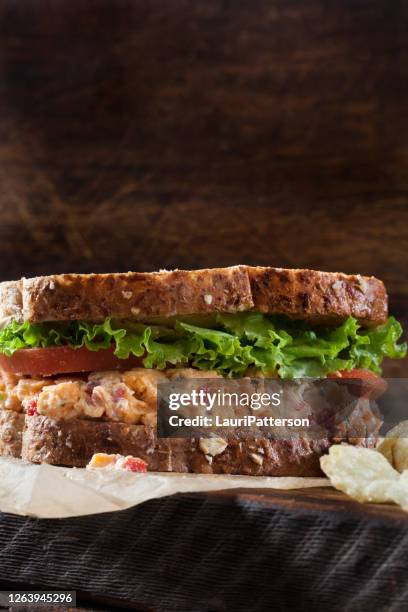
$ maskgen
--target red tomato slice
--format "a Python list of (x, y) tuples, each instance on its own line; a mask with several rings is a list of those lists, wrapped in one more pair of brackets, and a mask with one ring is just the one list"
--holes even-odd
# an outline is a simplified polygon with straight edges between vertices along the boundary
[(18, 374), (24, 374), (34, 376), (52, 376), (57, 374), (83, 372), (117, 369), (127, 369), (142, 366), (142, 359), (132, 356), (128, 359), (120, 359), (114, 355), (114, 347), (107, 349), (101, 349), (97, 351), (91, 351), (84, 347), (76, 349), (66, 346), (35, 349), (20, 349), (9, 357), (0, 354), (0, 369), (6, 372)]
[(147, 462), (139, 458), (138, 458), (130, 456), (124, 461), (123, 468), (129, 471), (134, 472), (147, 472)]
[(387, 388), (387, 383), (383, 378), (368, 370), (358, 369), (347, 371), (341, 371), (328, 375), (329, 378), (339, 378), (362, 381), (360, 385), (356, 388), (356, 394), (360, 397), (365, 397), (371, 399), (375, 399), (383, 394)]

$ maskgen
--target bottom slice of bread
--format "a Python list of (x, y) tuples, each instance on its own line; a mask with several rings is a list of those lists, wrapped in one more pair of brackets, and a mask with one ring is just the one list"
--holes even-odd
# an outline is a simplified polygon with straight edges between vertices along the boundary
[(14, 411), (6, 410), (0, 410), (0, 455), (7, 456), (20, 457), (22, 450), (22, 438), (25, 419), (24, 414), (18, 413)]
[(27, 416), (23, 438), (22, 458), (32, 462), (42, 462), (66, 466), (85, 467), (94, 453), (98, 452), (137, 456), (147, 461), (149, 471), (240, 474), (264, 476), (321, 476), (319, 457), (328, 450), (330, 443), (327, 439), (321, 440), (307, 440), (303, 439), (289, 440), (245, 439), (229, 438), (221, 452), (210, 454), (206, 453), (206, 444), (198, 439), (179, 438), (175, 439), (158, 439), (154, 428), (142, 425), (130, 425), (114, 422), (84, 420), (56, 421), (43, 416)]

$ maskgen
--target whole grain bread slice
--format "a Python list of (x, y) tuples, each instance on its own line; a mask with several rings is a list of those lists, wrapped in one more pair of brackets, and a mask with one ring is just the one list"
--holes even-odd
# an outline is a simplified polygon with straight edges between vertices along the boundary
[[(224, 440), (215, 439), (157, 438), (155, 427), (143, 425), (131, 425), (117, 422), (99, 421), (80, 419), (56, 421), (42, 415), (26, 416), (21, 458), (36, 463), (47, 463), (72, 467), (85, 467), (96, 452), (137, 456), (148, 462), (148, 471), (239, 474), (262, 476), (321, 476), (319, 458), (326, 452), (333, 442), (327, 438), (317, 440), (302, 438), (291, 439), (243, 438), (237, 434)], [(349, 433), (345, 432), (345, 439), (352, 444), (371, 446), (376, 444), (376, 436), (366, 434), (361, 438), (355, 438), (352, 425)]]
[(249, 279), (245, 266), (237, 267), (191, 271), (178, 270), (147, 273), (130, 272), (121, 274), (60, 275), (27, 279), (23, 279), (22, 295), (23, 299), (23, 319), (35, 322), (50, 320), (54, 321), (83, 319), (93, 321), (102, 321), (108, 316), (118, 319), (141, 320), (148, 317), (184, 315), (194, 313), (203, 314), (217, 312), (235, 312), (252, 309), (253, 304)]
[(69, 421), (56, 421), (40, 415), (27, 417), (23, 439), (22, 458), (31, 462), (56, 464), (72, 467), (85, 467), (94, 453), (98, 452), (137, 456), (147, 462), (149, 471), (239, 474), (273, 476), (320, 476), (319, 458), (330, 446), (329, 440), (258, 440), (231, 438), (227, 439), (224, 450), (214, 455), (207, 454), (208, 447), (197, 439), (157, 439), (154, 427), (142, 425), (128, 425), (123, 423), (77, 419)]
[(350, 316), (356, 317), (363, 325), (374, 326), (383, 323), (387, 316), (387, 295), (383, 282), (373, 277), (297, 269), (292, 270), (268, 267), (235, 266), (228, 268), (219, 268), (190, 271), (182, 270), (141, 273), (134, 272), (113, 274), (66, 274), (32, 278), (14, 282), (0, 283), (0, 316), (35, 322), (77, 320), (101, 321), (109, 316), (118, 319), (146, 320), (155, 317), (171, 317), (191, 314), (232, 313), (252, 310), (267, 313), (281, 313), (297, 319), (303, 319), (319, 323), (336, 323)]

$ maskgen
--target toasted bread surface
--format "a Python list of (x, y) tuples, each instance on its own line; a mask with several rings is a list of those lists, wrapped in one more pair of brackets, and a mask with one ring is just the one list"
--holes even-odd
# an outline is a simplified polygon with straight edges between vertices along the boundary
[(253, 304), (249, 280), (245, 267), (238, 266), (229, 268), (191, 271), (178, 271), (150, 273), (141, 273), (131, 272), (123, 274), (89, 275), (61, 275), (23, 280), (23, 319), (37, 322), (48, 320), (52, 321), (85, 319), (92, 321), (102, 321), (108, 316), (118, 319), (127, 319), (140, 320), (147, 317), (158, 316), (171, 316), (195, 313), (202, 314), (216, 312), (234, 312), (252, 309)]
[(76, 419), (71, 421), (55, 421), (43, 416), (26, 417), (22, 454), (23, 459), (34, 462), (42, 462), (67, 466), (84, 467), (95, 452), (129, 454), (146, 460), (150, 471), (241, 474), (275, 476), (320, 476), (319, 458), (329, 447), (329, 440), (314, 441), (300, 440), (250, 440), (228, 439), (225, 451), (212, 456), (206, 454), (198, 439), (157, 439), (153, 428), (148, 426)]
[(57, 421), (40, 415), (26, 417), (26, 421), (22, 449), (22, 458), (33, 462), (82, 467), (86, 465), (94, 453), (100, 452), (109, 453), (118, 453), (126, 455), (135, 455), (145, 460), (153, 453), (155, 441), (152, 428), (128, 425), (121, 423), (76, 419), (72, 421), (59, 420)]
[(22, 280), (16, 281), (6, 281), (0, 283), (0, 322), (8, 323), (8, 320), (22, 320), (23, 315), (22, 313), (23, 309), (22, 294)]
[(7, 456), (20, 457), (22, 450), (22, 437), (25, 418), (23, 414), (8, 410), (0, 410), (0, 455)]
[(383, 283), (374, 277), (297, 269), (291, 270), (267, 267), (234, 266), (236, 267), (185, 271), (181, 270), (146, 273), (93, 274), (87, 275), (69, 274), (40, 277), (13, 282), (0, 283), (0, 315), (33, 322), (77, 320), (101, 321), (109, 316), (118, 319), (144, 320), (153, 317), (171, 317), (192, 314), (207, 314), (222, 312), (258, 311), (264, 313), (281, 313), (297, 319), (304, 319), (312, 322), (334, 324), (350, 316), (356, 317), (363, 325), (374, 326), (383, 323), (387, 316), (387, 294)]
[(283, 313), (293, 318), (306, 319), (319, 323), (330, 323), (351, 316), (355, 317), (365, 324), (374, 326), (385, 322), (387, 317), (388, 303), (387, 295), (384, 284), (375, 277), (365, 277), (358, 275), (348, 275), (341, 273), (332, 273), (298, 269), (283, 269), (267, 267), (249, 267), (248, 272), (250, 280), (254, 309), (263, 313)]

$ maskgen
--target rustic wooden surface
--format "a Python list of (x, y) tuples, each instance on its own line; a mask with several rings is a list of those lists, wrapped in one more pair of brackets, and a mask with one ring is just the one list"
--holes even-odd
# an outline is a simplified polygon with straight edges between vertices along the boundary
[(312, 267), (376, 274), (385, 279), (392, 293), (408, 295), (408, 141), (408, 3), (383, 0), (334, 0), (328, 4), (304, 0), (237, 0), (233, 2), (191, 0), (102, 0), (47, 2), (3, 0), (0, 7), (0, 276), (4, 278), (67, 270), (94, 271), (225, 265), (240, 262)]
[(349, 516), (360, 517), (364, 516), (369, 520), (376, 519), (384, 522), (384, 524), (396, 521), (408, 525), (408, 514), (395, 504), (362, 504), (356, 501), (332, 487), (319, 487), (293, 490), (268, 490), (262, 489), (238, 490), (231, 490), (212, 492), (211, 495), (218, 496), (225, 498), (237, 497), (241, 500), (248, 502), (255, 501), (268, 507), (286, 509), (294, 511), (301, 510), (334, 513), (343, 513)]
[(114, 603), (126, 602), (128, 609), (149, 609), (155, 612), (231, 612), (259, 612), (273, 610), (328, 610), (342, 612), (346, 610), (397, 612), (405, 609), (408, 596), (406, 565), (408, 550), (407, 514), (390, 505), (361, 505), (330, 489), (264, 492), (241, 491), (207, 494), (184, 494), (151, 501), (126, 511), (62, 520), (39, 520), (0, 514), (0, 567), (3, 581), (40, 584), (45, 588), (77, 589), (89, 597), (98, 594), (101, 607), (105, 597)]

